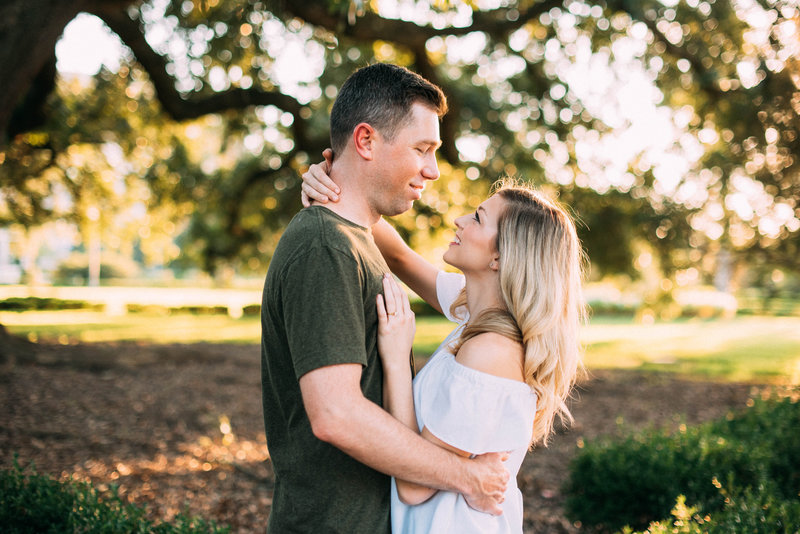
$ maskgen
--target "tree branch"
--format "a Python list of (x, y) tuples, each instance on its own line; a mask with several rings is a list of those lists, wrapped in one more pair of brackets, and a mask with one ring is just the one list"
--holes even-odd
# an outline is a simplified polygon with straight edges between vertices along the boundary
[(207, 114), (243, 108), (253, 105), (273, 105), (294, 115), (293, 132), (296, 145), (305, 148), (314, 149), (322, 144), (317, 140), (309, 140), (307, 125), (300, 113), (303, 107), (295, 98), (277, 91), (266, 91), (255, 87), (247, 89), (235, 88), (206, 96), (192, 95), (187, 98), (181, 95), (175, 87), (175, 79), (167, 73), (167, 59), (153, 50), (145, 39), (144, 32), (140, 24), (130, 18), (124, 10), (116, 9), (105, 9), (101, 6), (96, 6), (93, 13), (100, 18), (130, 47), (139, 63), (147, 72), (156, 91), (157, 97), (166, 113), (178, 121), (196, 118)]
[(396, 19), (388, 19), (371, 12), (366, 13), (357, 18), (355, 24), (349, 24), (346, 19), (330, 12), (326, 2), (285, 2), (285, 8), (287, 12), (310, 23), (359, 41), (371, 41), (380, 40), (393, 42), (417, 49), (433, 37), (454, 35), (459, 36), (478, 31), (489, 33), (496, 36), (506, 35), (547, 11), (562, 4), (562, 0), (544, 0), (522, 11), (512, 8), (502, 8), (484, 11), (474, 11), (472, 24), (464, 27), (455, 27), (435, 28), (429, 25), (421, 26), (413, 22)]
[(656, 40), (662, 43), (665, 47), (667, 52), (674, 57), (685, 59), (690, 63), (692, 70), (697, 74), (696, 78), (701, 88), (716, 100), (722, 98), (724, 93), (720, 88), (717, 82), (718, 77), (716, 73), (704, 67), (700, 58), (690, 53), (684, 48), (673, 44), (657, 27), (655, 21), (650, 20), (645, 17), (641, 17), (641, 21), (648, 27), (653, 34)]
[(357, 18), (355, 24), (350, 24), (346, 18), (331, 12), (325, 2), (286, 2), (284, 6), (287, 12), (312, 24), (360, 42), (371, 42), (377, 40), (388, 41), (407, 48), (415, 57), (415, 64), (420, 75), (444, 89), (448, 96), (450, 111), (442, 120), (442, 131), (443, 145), (441, 151), (444, 158), (452, 164), (458, 164), (458, 154), (455, 144), (461, 105), (456, 96), (456, 92), (448, 89), (448, 84), (441, 79), (426, 52), (426, 42), (435, 36), (454, 35), (459, 36), (478, 31), (488, 33), (501, 40), (510, 33), (554, 7), (562, 5), (561, 0), (544, 0), (522, 11), (511, 8), (505, 8), (474, 12), (472, 24), (464, 27), (447, 27), (438, 29), (431, 26), (420, 26), (412, 22), (394, 19), (386, 19), (370, 11)]

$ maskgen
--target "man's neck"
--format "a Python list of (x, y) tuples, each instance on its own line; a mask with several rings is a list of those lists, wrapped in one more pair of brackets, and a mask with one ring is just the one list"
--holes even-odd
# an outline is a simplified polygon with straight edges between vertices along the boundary
[(329, 202), (324, 204), (316, 203), (329, 209), (341, 217), (360, 226), (370, 228), (377, 223), (381, 215), (374, 210), (369, 204), (366, 197), (363, 193), (364, 187), (359, 181), (360, 174), (346, 164), (334, 164), (330, 174), (331, 179), (342, 187), (338, 202)]
[(363, 227), (370, 228), (380, 219), (380, 215), (376, 214), (373, 215), (370, 211), (364, 207), (352, 202), (348, 202), (344, 193), (341, 193), (339, 202), (330, 202), (324, 203), (314, 202), (313, 205), (323, 206), (343, 218), (353, 223)]

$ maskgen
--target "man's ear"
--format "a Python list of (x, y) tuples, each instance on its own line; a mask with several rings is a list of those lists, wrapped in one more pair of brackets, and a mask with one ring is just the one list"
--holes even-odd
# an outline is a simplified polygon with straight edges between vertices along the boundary
[(353, 134), (353, 138), (355, 150), (363, 159), (371, 161), (374, 156), (374, 152), (377, 133), (375, 129), (367, 123), (359, 123), (354, 129)]

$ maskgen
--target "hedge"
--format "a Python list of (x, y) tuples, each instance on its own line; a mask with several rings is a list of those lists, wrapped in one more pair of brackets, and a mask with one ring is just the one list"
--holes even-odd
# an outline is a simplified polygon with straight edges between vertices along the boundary
[(62, 482), (37, 473), (33, 467), (22, 469), (16, 460), (11, 468), (0, 471), (0, 523), (4, 534), (60, 533), (113, 534), (121, 533), (140, 534), (223, 534), (229, 532), (228, 527), (219, 527), (215, 523), (183, 514), (178, 516), (171, 522), (156, 523), (146, 518), (146, 509), (124, 502), (113, 487), (110, 492), (99, 493), (91, 484), (70, 479)]
[(637, 529), (646, 528), (651, 522), (668, 518), (679, 496), (683, 495), (688, 503), (706, 514), (724, 510), (730, 503), (730, 495), (743, 495), (756, 488), (770, 488), (770, 495), (777, 501), (797, 500), (800, 486), (800, 403), (787, 398), (755, 402), (753, 406), (745, 411), (711, 423), (683, 429), (673, 433), (652, 429), (613, 440), (607, 439), (587, 443), (571, 462), (569, 476), (564, 489), (567, 496), (565, 506), (568, 517), (600, 531), (615, 531), (627, 525)]

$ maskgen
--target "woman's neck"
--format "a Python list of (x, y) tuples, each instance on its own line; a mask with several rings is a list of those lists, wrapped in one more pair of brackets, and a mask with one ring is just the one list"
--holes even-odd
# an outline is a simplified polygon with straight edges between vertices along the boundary
[(467, 305), (469, 311), (470, 317), (475, 317), (484, 311), (491, 308), (497, 308), (504, 309), (505, 307), (500, 289), (499, 278), (496, 273), (488, 273), (484, 276), (471, 276), (465, 272), (465, 281)]

